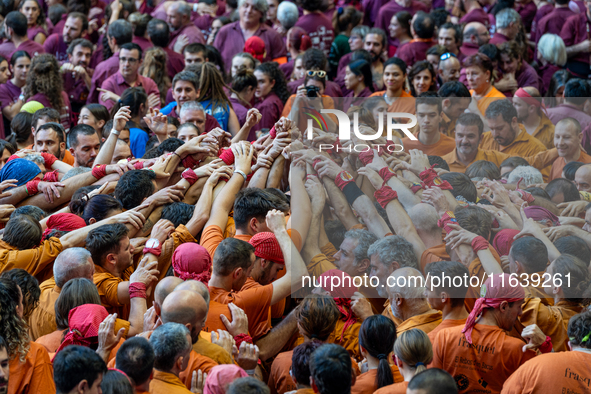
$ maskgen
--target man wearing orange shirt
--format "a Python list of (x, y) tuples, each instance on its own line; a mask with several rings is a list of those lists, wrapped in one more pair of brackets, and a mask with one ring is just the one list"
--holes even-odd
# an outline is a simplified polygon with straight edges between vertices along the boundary
[(155, 329), (150, 338), (150, 343), (154, 350), (154, 368), (153, 379), (150, 384), (149, 391), (152, 394), (190, 394), (191, 392), (179, 378), (180, 373), (187, 368), (192, 350), (191, 343), (191, 336), (189, 330), (184, 325), (176, 323), (167, 323)]
[(461, 325), (465, 325), (468, 315), (464, 303), (464, 299), (468, 289), (468, 285), (465, 278), (468, 278), (469, 272), (467, 268), (459, 262), (445, 261), (430, 263), (426, 270), (429, 275), (429, 279), (426, 284), (426, 295), (429, 303), (433, 308), (442, 311), (442, 322), (433, 330), (428, 335), (432, 343), (436, 334), (442, 329)]
[(103, 379), (103, 375), (107, 372), (107, 367), (101, 357), (94, 351), (88, 347), (76, 345), (70, 345), (58, 353), (53, 361), (55, 391), (60, 394), (97, 393), (101, 391), (101, 384)]
[(471, 100), (471, 94), (464, 84), (458, 81), (451, 81), (443, 84), (439, 89), (438, 94), (441, 98), (442, 102), (442, 119), (440, 125), (440, 131), (444, 134), (452, 138), (455, 136), (455, 129), (457, 118), (469, 107)]
[(514, 156), (529, 157), (546, 150), (544, 144), (528, 133), (523, 125), (518, 124), (517, 112), (509, 100), (504, 99), (502, 100), (497, 100), (490, 104), (485, 113), (488, 125), (491, 131), (483, 134), (480, 148), (486, 150), (494, 150), (502, 152), (510, 156)]
[(422, 330), (427, 334), (436, 328), (442, 321), (442, 312), (434, 309), (429, 304), (425, 296), (424, 277), (416, 268), (405, 267), (394, 271), (388, 278), (386, 290), (389, 296), (391, 314), (401, 323), (397, 325), (397, 336), (405, 331), (415, 328)]
[(136, 394), (148, 394), (153, 374), (153, 368), (155, 356), (154, 351), (148, 340), (140, 336), (136, 336), (125, 341), (121, 346), (117, 352), (116, 359), (116, 368), (124, 372), (128, 377), (132, 379), (135, 386)]
[(443, 115), (441, 99), (434, 92), (426, 92), (419, 95), (416, 100), (416, 113), (419, 129), (416, 141), (405, 138), (401, 139), (406, 152), (412, 149), (418, 149), (427, 155), (442, 156), (452, 151), (455, 146), (454, 140), (439, 131), (440, 124)]
[(512, 100), (513, 105), (516, 109), (518, 120), (524, 127), (528, 134), (534, 137), (544, 144), (547, 149), (552, 149), (554, 146), (553, 139), (555, 126), (542, 110), (542, 100), (540, 94), (536, 88), (532, 87), (526, 87), (517, 89)]
[(45, 152), (53, 154), (56, 158), (73, 167), (75, 161), (74, 158), (68, 149), (66, 149), (66, 134), (64, 128), (55, 126), (40, 130), (40, 126), (52, 122), (60, 125), (60, 115), (58, 111), (52, 108), (42, 108), (34, 113), (32, 123), (32, 131), (34, 135), (34, 144), (26, 149), (33, 149), (37, 152)]
[(578, 121), (573, 118), (564, 118), (557, 123), (555, 127), (554, 141), (559, 157), (554, 162), (550, 172), (549, 181), (562, 177), (562, 172), (566, 164), (572, 161), (586, 163), (591, 163), (591, 156), (587, 155), (581, 147), (581, 143), (583, 135), (581, 131), (581, 127)]

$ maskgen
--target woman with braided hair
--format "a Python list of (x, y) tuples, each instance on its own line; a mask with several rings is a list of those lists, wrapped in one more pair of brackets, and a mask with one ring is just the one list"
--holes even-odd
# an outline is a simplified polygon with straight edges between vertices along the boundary
[(25, 98), (25, 102), (36, 101), (40, 103), (47, 108), (51, 107), (59, 111), (60, 115), (60, 121), (67, 133), (69, 131), (71, 122), (71, 105), (67, 94), (63, 88), (63, 81), (59, 72), (60, 67), (55, 57), (49, 54), (41, 54), (33, 58), (23, 91)]
[(23, 295), (19, 286), (10, 279), (3, 277), (0, 280), (0, 335), (5, 339), (10, 360), (9, 365), (9, 375), (8, 392), (12, 393), (39, 394), (52, 394), (56, 392), (53, 376), (53, 371), (47, 351), (43, 346), (30, 341), (27, 324), (24, 319)]

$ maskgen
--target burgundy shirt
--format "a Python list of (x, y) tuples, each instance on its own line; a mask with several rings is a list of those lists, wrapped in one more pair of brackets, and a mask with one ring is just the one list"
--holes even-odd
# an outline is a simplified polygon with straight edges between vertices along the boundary
[(257, 108), (262, 115), (262, 119), (258, 124), (254, 126), (252, 130), (256, 131), (264, 129), (271, 129), (274, 125), (280, 118), (284, 107), (284, 105), (280, 98), (272, 91), (265, 99), (255, 104), (255, 108)]
[(119, 52), (112, 55), (113, 56), (106, 60), (98, 64), (94, 72), (91, 85), (90, 93), (87, 100), (87, 104), (99, 102), (99, 92), (97, 88), (101, 87), (104, 81), (110, 76), (118, 72), (119, 68)]
[(426, 60), (426, 53), (429, 48), (436, 44), (436, 43), (431, 40), (426, 41), (414, 39), (399, 48), (395, 55), (406, 62), (407, 66), (411, 67), (418, 61)]
[(508, 37), (498, 32), (496, 32), (490, 40), (489, 43), (492, 44), (497, 45), (497, 46), (505, 42), (510, 41)]
[(363, 25), (369, 26), (373, 26), (377, 18), (380, 8), (386, 4), (389, 0), (363, 0), (362, 3), (363, 9), (365, 10), (364, 15)]
[(478, 22), (484, 24), (488, 28), (495, 23), (494, 16), (485, 12), (482, 8), (475, 8), (463, 16), (460, 20), (460, 25), (464, 25), (471, 22)]
[(35, 38), (39, 33), (43, 33), (47, 38), (48, 34), (46, 30), (46, 29), (40, 26), (35, 26), (31, 28), (28, 28), (27, 31), (27, 36), (30, 40), (34, 40)]
[(300, 27), (306, 31), (310, 37), (312, 43), (312, 47), (323, 51), (328, 58), (332, 42), (335, 36), (331, 21), (322, 13), (309, 13), (311, 14), (304, 15), (300, 17), (295, 25), (296, 27)]
[[(583, 11), (582, 13), (573, 15), (567, 19), (560, 33), (560, 35), (563, 39), (565, 45), (568, 47), (582, 42), (589, 38), (589, 34), (588, 32), (591, 27), (586, 12)], [(589, 64), (590, 60), (590, 55), (588, 52), (584, 52), (570, 58), (570, 61), (576, 61)]]
[(67, 50), (68, 46), (63, 39), (63, 35), (54, 33), (47, 38), (43, 45), (43, 47), (46, 53), (54, 55), (57, 59), (60, 64), (68, 61)]
[(478, 53), (479, 46), (470, 42), (464, 42), (460, 48), (460, 52), (458, 58), (462, 64), (464, 59), (477, 53)]
[[(101, 88), (112, 92), (119, 96), (121, 96), (125, 90), (131, 87), (125, 80), (118, 70), (116, 73), (105, 80), (101, 86)], [(156, 84), (152, 79), (138, 74), (135, 87), (143, 87), (147, 95), (156, 94), (159, 96), (160, 93)], [(105, 106), (110, 111), (115, 104), (112, 100), (103, 101), (101, 95), (99, 95), (99, 103)], [(160, 108), (159, 104), (156, 108)]]
[(168, 47), (169, 49), (174, 50), (174, 46), (178, 39), (179, 35), (184, 35), (187, 37), (189, 44), (198, 43), (205, 44), (205, 40), (201, 30), (192, 24), (189, 24), (184, 26), (178, 30), (170, 32), (170, 41)]
[(280, 65), (279, 68), (283, 73), (285, 76), (286, 80), (289, 80), (293, 72), (295, 62), (293, 58), (287, 62)]
[[(72, 112), (79, 113), (81, 109), (86, 103), (89, 93), (89, 91), (83, 78), (76, 79), (75, 73), (68, 72), (62, 74), (63, 80), (63, 86), (64, 90), (67, 94), (71, 104), (72, 108)], [(95, 71), (91, 69), (87, 69), (87, 72), (92, 76)]]
[(337, 71), (337, 75), (345, 74), (346, 70), (346, 66), (350, 63), (351, 63), (351, 59), (353, 52), (351, 52), (342, 56), (339, 62)]
[[(63, 103), (63, 108), (59, 109), (60, 115), (60, 122), (63, 126), (66, 132), (69, 132), (71, 121), (71, 110), (70, 103), (67, 93), (63, 91), (61, 92)], [(49, 108), (54, 108), (51, 104), (47, 97), (44, 93), (38, 93), (33, 96), (27, 100), (27, 102), (34, 101), (41, 103), (44, 107)]]
[(365, 98), (369, 97), (373, 92), (367, 87), (366, 86), (360, 93), (357, 97), (354, 97), (354, 92), (350, 91), (345, 97), (343, 101), (343, 105), (344, 109), (342, 109), (346, 112), (351, 106), (360, 105), (363, 103), (364, 99)]
[(522, 22), (527, 32), (531, 31), (531, 27), (534, 19), (537, 12), (537, 7), (534, 1), (530, 1), (530, 2), (524, 5), (516, 4), (516, 10), (519, 14), (521, 16)]
[(64, 13), (66, 14), (63, 14), (61, 19), (53, 28), (52, 33), (56, 33), (61, 35), (63, 31), (64, 26), (68, 16), (68, 13)]
[[(555, 107), (547, 109), (548, 117), (553, 124), (557, 123), (561, 120), (565, 118), (570, 117), (575, 118), (580, 124), (582, 129), (585, 129), (591, 122), (591, 116), (571, 105), (566, 103), (564, 103)], [(590, 146), (589, 144), (591, 141), (587, 140), (587, 146), (583, 143), (585, 150)], [(583, 137), (585, 142), (585, 135), (584, 137)]]
[(537, 26), (542, 18), (554, 10), (554, 5), (550, 3), (548, 3), (543, 6), (537, 10), (537, 11), (532, 24), (530, 40), (533, 42), (536, 42), (536, 34)]
[(168, 48), (162, 48), (167, 55), (167, 68), (169, 77), (172, 81), (175, 75), (183, 70), (185, 66), (184, 57), (180, 54)]
[(246, 107), (239, 99), (231, 97), (229, 97), (229, 99), (232, 105), (233, 109), (237, 116), (240, 125), (243, 125), (246, 121), (247, 113), (249, 108)]
[(539, 74), (541, 79), (540, 90), (541, 96), (544, 97), (549, 87), (550, 82), (552, 77), (554, 73), (562, 69), (562, 67), (550, 64), (539, 67), (538, 72), (538, 76)]
[(18, 48), (15, 48), (14, 44), (10, 40), (0, 45), (0, 55), (4, 56), (7, 60), (11, 59), (13, 53), (17, 51), (26, 51), (30, 56), (32, 58), (38, 54), (45, 53), (43, 46), (31, 40), (27, 40), (20, 44)]
[[(220, 29), (215, 38), (214, 45), (221, 53), (227, 72), (231, 72), (231, 61), (233, 56), (244, 51), (245, 40), (240, 25), (240, 20), (225, 26)], [(254, 34), (259, 37), (265, 42), (266, 56), (264, 59), (265, 62), (281, 57), (286, 56), (287, 52), (281, 35), (272, 28), (262, 23)]]
[(150, 40), (143, 37), (137, 36), (133, 36), (132, 42), (140, 46), (141, 47), (143, 56), (144, 56), (146, 51), (149, 49), (154, 46)]
[[(324, 94), (333, 97), (344, 97), (342, 90), (338, 84), (332, 81), (327, 80)], [(305, 77), (304, 78), (294, 81), (288, 83), (288, 90), (293, 94), (297, 94), (297, 88), (304, 83)]]
[[(522, 62), (521, 68), (516, 72), (515, 77), (519, 88), (530, 87), (535, 87), (539, 92), (540, 88), (540, 80), (536, 71), (532, 66), (525, 62)], [(507, 97), (513, 97), (513, 93), (510, 91), (503, 91), (502, 93)]]
[(556, 8), (551, 12), (539, 20), (536, 26), (536, 32), (534, 37), (536, 44), (542, 36), (542, 35), (548, 33), (560, 35), (561, 30), (567, 20), (571, 16), (576, 14), (567, 7), (563, 8)]
[(4, 84), (0, 84), (0, 106), (2, 109), (7, 106), (15, 103), (18, 99), (21, 93), (21, 88), (16, 86), (9, 80)]
[[(417, 11), (421, 10), (429, 13), (429, 8), (423, 3), (417, 0), (413, 0), (410, 7), (404, 7), (399, 4), (394, 0), (392, 0), (380, 8), (377, 18), (375, 22), (375, 26), (380, 28), (387, 32), (389, 31), (389, 27), (392, 16), (401, 11), (406, 11), (414, 15)], [(398, 40), (391, 37), (387, 33), (389, 44), (398, 47), (399, 45)]]

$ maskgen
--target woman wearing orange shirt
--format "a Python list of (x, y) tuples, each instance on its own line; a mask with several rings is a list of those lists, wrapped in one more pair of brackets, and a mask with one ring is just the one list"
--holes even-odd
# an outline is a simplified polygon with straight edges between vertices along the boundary
[(415, 104), (411, 94), (405, 90), (406, 74), (407, 65), (401, 58), (393, 57), (384, 62), (383, 80), (386, 90), (373, 93), (370, 97), (378, 96), (383, 97), (389, 106), (388, 108), (388, 112), (409, 112), (414, 114), (415, 108)]
[(407, 389), (408, 384), (415, 375), (426, 370), (426, 366), (433, 360), (433, 352), (431, 343), (428, 336), (424, 331), (417, 329), (411, 329), (402, 333), (396, 341), (394, 346), (395, 362), (404, 378), (404, 382), (396, 383), (382, 388), (374, 393), (377, 394), (405, 394)]
[(477, 53), (465, 59), (463, 65), (465, 69), (467, 81), (470, 88), (470, 92), (472, 96), (477, 102), (477, 106), (480, 113), (484, 116), (486, 110), (493, 101), (506, 98), (505, 95), (495, 88), (492, 84), (493, 65), (489, 57), (481, 53)]

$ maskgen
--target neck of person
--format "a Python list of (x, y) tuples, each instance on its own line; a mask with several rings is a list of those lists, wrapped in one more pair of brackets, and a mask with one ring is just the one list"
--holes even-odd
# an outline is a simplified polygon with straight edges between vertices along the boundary
[(212, 273), (211, 278), (208, 285), (209, 285), (210, 289), (212, 286), (221, 288), (227, 291), (231, 291), (232, 289), (232, 277), (231, 275), (225, 276), (217, 275), (216, 273)]
[(377, 369), (379, 366), (379, 359), (370, 355), (366, 350), (365, 354), (365, 358), (366, 356), (368, 366), (368, 370)]
[(423, 314), (431, 310), (431, 308), (427, 301), (425, 300), (423, 304), (421, 304), (416, 307), (412, 309), (408, 309), (404, 308), (402, 310), (403, 321), (405, 321), (415, 316)]
[(25, 81), (21, 81), (21, 80), (16, 78), (12, 78), (11, 80), (12, 84), (18, 87), (22, 88), (26, 83)]
[(303, 11), (303, 15), (316, 14), (321, 12), (319, 11), (309, 11), (304, 9)]
[[(291, 47), (290, 48), (289, 50), (291, 58), (295, 62), (296, 57), (301, 53), (299, 51)], [(295, 67), (295, 64), (294, 65)]]
[(475, 159), (478, 153), (479, 147), (476, 151), (475, 150), (473, 154), (467, 155), (462, 154), (456, 147), (456, 153), (458, 158), (463, 165), (467, 166), (472, 163)]
[(477, 324), (480, 324), (489, 326), (493, 326), (501, 328), (496, 317), (494, 313), (493, 314), (494, 309), (488, 308), (487, 309), (483, 309), (481, 318), (477, 321)]
[(455, 307), (451, 305), (451, 302), (447, 302), (444, 306), (442, 310), (442, 320), (457, 320), (466, 319), (469, 315), (465, 308), (464, 303)]
[(441, 245), (443, 243), (441, 231), (430, 233), (426, 231), (417, 229), (417, 232), (424, 244), (426, 249), (433, 247)]
[(358, 96), (366, 87), (365, 83), (361, 82), (355, 86), (353, 90), (354, 94), (354, 97), (358, 97)]
[(394, 90), (394, 89), (387, 87), (386, 88), (386, 96), (389, 98), (397, 98), (401, 96), (403, 91), (403, 88), (404, 84), (401, 84), (398, 88)]
[(522, 123), (525, 127), (527, 129), (533, 129), (535, 130), (539, 125), (541, 121), (541, 117), (537, 112), (533, 112), (526, 117)]
[(152, 379), (149, 379), (141, 385), (137, 385), (136, 388), (136, 392), (149, 392), (149, 386)]
[(567, 164), (571, 162), (575, 162), (579, 160), (581, 154), (581, 150), (577, 148), (576, 152), (569, 156), (565, 156), (564, 159), (565, 163)]
[(260, 25), (260, 22), (252, 23), (248, 23), (240, 21), (240, 26), (243, 31), (251, 32), (253, 34), (257, 31)]
[(440, 134), (438, 130), (433, 131), (428, 133), (421, 130), (419, 133), (418, 138), (421, 143), (425, 145), (432, 145), (440, 141)]
[(416, 372), (416, 368), (411, 367), (407, 364), (403, 362), (404, 367), (399, 367), (399, 371), (403, 377), (405, 382), (410, 382), (415, 375)]
[(466, 14), (475, 9), (480, 9), (482, 8), (478, 2), (479, 1), (470, 1), (464, 3), (464, 7), (466, 12)]
[(401, 45), (411, 41), (414, 38), (408, 33), (402, 33), (398, 38), (399, 42)]
[(485, 96), (492, 90), (493, 86), (491, 83), (487, 83), (487, 84), (481, 86), (476, 89), (474, 89), (475, 94), (480, 98), (484, 97)]
[(498, 28), (497, 31), (498, 33), (503, 35), (510, 39), (510, 40), (514, 40), (508, 35), (510, 34), (508, 30), (504, 28)]
[(130, 85), (132, 87), (134, 87), (138, 79), (139, 74), (137, 72), (131, 77), (126, 77), (122, 75), (126, 83)]
[(407, 8), (411, 6), (412, 4), (412, 0), (395, 0), (397, 4), (398, 4), (403, 7)]
[(17, 49), (22, 43), (23, 43), (29, 40), (27, 36), (20, 37), (16, 35), (13, 34), (11, 40)]

